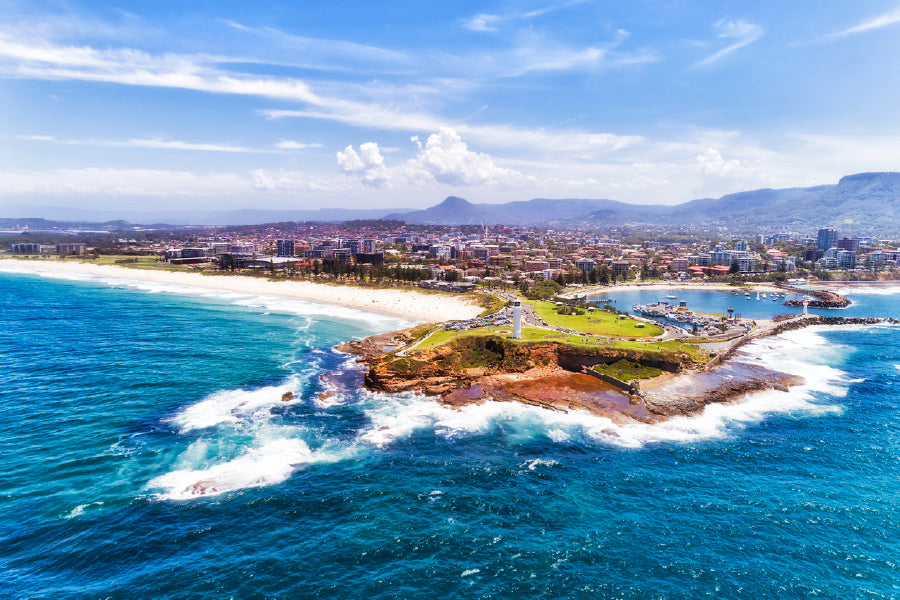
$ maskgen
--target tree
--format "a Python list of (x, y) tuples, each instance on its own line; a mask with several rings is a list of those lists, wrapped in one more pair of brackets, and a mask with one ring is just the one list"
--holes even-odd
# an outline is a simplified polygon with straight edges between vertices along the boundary
[(740, 270), (739, 265), (737, 259), (734, 259), (731, 264), (730, 268), (729, 269), (729, 274), (735, 274), (739, 272)]

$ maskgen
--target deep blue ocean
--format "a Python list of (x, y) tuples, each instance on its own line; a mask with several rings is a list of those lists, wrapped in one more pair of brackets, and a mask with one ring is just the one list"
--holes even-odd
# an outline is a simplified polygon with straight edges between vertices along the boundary
[[(745, 598), (895, 598), (900, 590), (900, 328), (880, 325), (806, 329), (755, 342), (739, 357), (805, 376), (807, 383), (788, 392), (766, 391), (735, 405), (709, 407), (702, 415), (655, 425), (616, 426), (604, 418), (493, 402), (456, 411), (414, 394), (381, 395), (350, 388), (321, 400), (330, 385), (319, 376), (348, 369), (348, 357), (331, 349), (340, 341), (409, 325), (400, 319), (281, 298), (255, 297), (116, 280), (41, 276), (5, 270), (0, 280), (0, 598)], [(837, 315), (900, 316), (900, 288), (862, 287), (848, 293), (854, 304)], [(692, 292), (691, 303), (715, 305), (719, 292)], [(769, 315), (786, 309), (770, 301)]]

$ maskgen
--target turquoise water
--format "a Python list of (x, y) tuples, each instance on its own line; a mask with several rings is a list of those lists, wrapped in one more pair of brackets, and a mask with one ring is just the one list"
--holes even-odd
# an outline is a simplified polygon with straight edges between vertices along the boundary
[[(806, 376), (807, 383), (788, 392), (763, 392), (733, 406), (710, 406), (702, 416), (656, 425), (617, 426), (602, 418), (492, 402), (455, 412), (420, 396), (371, 394), (352, 387), (322, 401), (318, 395), (331, 388), (318, 377), (348, 369), (348, 357), (331, 350), (338, 341), (406, 325), (397, 319), (305, 302), (84, 278), (66, 279), (0, 272), (0, 540), (1, 596), (13, 598), (698, 598), (890, 598), (900, 595), (900, 466), (898, 402), (900, 347), (895, 326), (809, 328), (751, 344), (740, 357)], [(865, 288), (850, 293), (855, 305), (839, 314), (896, 316), (900, 289)], [(284, 391), (293, 391), (296, 400), (281, 402)]]

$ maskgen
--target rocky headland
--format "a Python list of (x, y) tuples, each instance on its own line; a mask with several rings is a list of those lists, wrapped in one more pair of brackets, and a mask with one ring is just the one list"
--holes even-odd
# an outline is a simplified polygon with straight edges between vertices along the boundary
[[(768, 389), (784, 391), (803, 382), (803, 378), (732, 359), (742, 345), (755, 339), (813, 325), (874, 324), (887, 321), (897, 323), (892, 319), (828, 317), (809, 315), (764, 323), (713, 355), (692, 354), (685, 351), (660, 353), (623, 348), (575, 346), (551, 341), (522, 343), (497, 336), (462, 337), (437, 347), (405, 353), (394, 349), (413, 338), (415, 334), (408, 330), (341, 344), (338, 349), (356, 354), (366, 370), (362, 383), (370, 390), (386, 392), (418, 391), (433, 396), (452, 406), (461, 406), (486, 400), (515, 401), (562, 411), (582, 409), (618, 422), (658, 422), (676, 416), (699, 414), (708, 404), (732, 402), (750, 393)], [(662, 371), (662, 375), (649, 379), (624, 381), (598, 372), (592, 367), (614, 363), (625, 360)]]

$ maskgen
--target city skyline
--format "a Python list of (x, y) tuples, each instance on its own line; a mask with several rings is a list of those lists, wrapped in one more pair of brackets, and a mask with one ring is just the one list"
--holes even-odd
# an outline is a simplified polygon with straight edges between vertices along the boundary
[(203, 208), (425, 208), (452, 194), (480, 203), (542, 198), (607, 198), (641, 204), (672, 204), (749, 189), (827, 184), (855, 171), (896, 171), (900, 156), (895, 55), (900, 45), (900, 3), (875, 0), (828, 8), (812, 2), (709, 5), (695, 2), (641, 2), (622, 7), (578, 0), (565, 2), (360, 5), (349, 1), (310, 10), (287, 3), (270, 3), (262, 10), (231, 1), (173, 9), (139, 3), (5, 2), (0, 24), (0, 61), (2, 124), (0, 207), (36, 205), (129, 210)]

